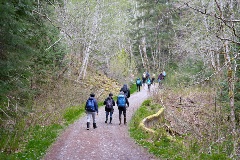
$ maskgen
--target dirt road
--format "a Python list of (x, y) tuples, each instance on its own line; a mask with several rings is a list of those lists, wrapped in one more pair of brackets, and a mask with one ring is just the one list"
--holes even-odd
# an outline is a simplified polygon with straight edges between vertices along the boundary
[[(128, 126), (123, 124), (119, 125), (118, 114), (118, 110), (115, 105), (115, 111), (113, 115), (113, 119), (112, 124), (105, 123), (105, 114), (104, 107), (99, 108), (99, 114), (97, 117), (97, 124), (98, 128), (94, 129), (92, 127), (92, 122), (90, 130), (86, 130), (86, 116), (84, 116), (77, 121), (64, 131), (62, 134), (49, 150), (44, 158), (46, 160), (151, 160), (156, 159), (153, 155), (149, 154), (145, 149), (135, 144), (134, 140), (130, 138), (128, 131)], [(147, 90), (147, 88), (142, 88), (141, 91), (134, 94), (129, 98), (130, 107), (127, 110), (127, 121), (129, 121), (134, 113), (144, 100), (148, 98), (150, 94)]]

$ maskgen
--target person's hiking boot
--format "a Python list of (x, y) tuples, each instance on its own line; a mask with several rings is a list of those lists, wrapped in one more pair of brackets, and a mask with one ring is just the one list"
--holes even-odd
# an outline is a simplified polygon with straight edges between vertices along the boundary
[(106, 119), (105, 123), (107, 123), (108, 119), (108, 116), (106, 114)]
[(90, 122), (87, 122), (87, 130), (89, 130)]
[(121, 118), (119, 118), (119, 123), (120, 121), (119, 125), (121, 125)]
[(124, 120), (124, 124), (127, 124), (126, 119), (125, 117)]
[(112, 121), (112, 117), (110, 117), (110, 122), (109, 122), (111, 125)]
[(94, 129), (97, 128), (96, 123), (93, 123), (93, 127)]
[(110, 121), (109, 124), (112, 124), (112, 117), (110, 117)]

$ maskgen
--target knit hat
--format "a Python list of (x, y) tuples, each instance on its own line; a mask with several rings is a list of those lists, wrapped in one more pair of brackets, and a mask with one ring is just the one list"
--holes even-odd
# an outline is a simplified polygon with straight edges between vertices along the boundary
[(95, 97), (95, 95), (96, 94), (92, 93), (91, 92), (90, 97)]

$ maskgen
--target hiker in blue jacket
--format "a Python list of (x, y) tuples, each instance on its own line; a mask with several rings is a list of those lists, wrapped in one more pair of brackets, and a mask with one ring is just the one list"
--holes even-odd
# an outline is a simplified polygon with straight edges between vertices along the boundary
[(119, 113), (119, 122), (120, 120), (119, 126), (121, 123), (121, 116), (123, 112), (124, 118), (124, 124), (128, 123), (126, 121), (126, 104), (129, 108), (129, 102), (123, 91), (122, 90), (118, 96), (117, 101), (117, 103), (116, 101), (118, 107)]
[(115, 106), (115, 102), (112, 97), (114, 95), (111, 93), (110, 92), (109, 97), (106, 98), (103, 104), (105, 105), (106, 117), (106, 121), (105, 122), (106, 124), (108, 120), (108, 116), (110, 113), (110, 123), (109, 121), (110, 125), (112, 121), (112, 115), (114, 111), (113, 105), (114, 106)]
[(87, 130), (89, 130), (91, 117), (92, 117), (93, 121), (93, 127), (94, 129), (97, 128), (96, 123), (96, 113), (98, 116), (98, 105), (97, 100), (93, 97), (95, 97), (95, 94), (93, 93), (91, 93), (90, 96), (87, 101), (85, 106), (85, 110), (87, 115)]

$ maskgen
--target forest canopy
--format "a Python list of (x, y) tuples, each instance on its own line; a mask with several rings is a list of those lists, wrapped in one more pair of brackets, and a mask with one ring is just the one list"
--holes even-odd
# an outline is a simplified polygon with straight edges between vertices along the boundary
[[(132, 86), (136, 78), (142, 76), (142, 72), (147, 71), (154, 73), (158, 76), (165, 69), (168, 74), (166, 87), (171, 91), (184, 89), (190, 87), (198, 87), (205, 93), (204, 87), (209, 88), (215, 97), (216, 103), (224, 112), (222, 116), (229, 124), (227, 133), (231, 133), (232, 149), (228, 156), (236, 155), (239, 139), (240, 91), (240, 72), (239, 65), (240, 61), (239, 54), (240, 36), (238, 32), (240, 28), (240, 2), (236, 0), (191, 0), (114, 0), (108, 1), (98, 0), (1, 0), (0, 5), (0, 122), (2, 133), (16, 136), (19, 128), (26, 128), (30, 126), (28, 118), (35, 112), (40, 113), (38, 118), (45, 118), (40, 123), (50, 124), (60, 119), (63, 110), (71, 106), (83, 103), (90, 91), (102, 94), (112, 88), (118, 89), (118, 84), (128, 83)], [(3, 144), (1, 150), (15, 152), (16, 148)], [(109, 81), (114, 84), (107, 89), (102, 86)], [(15, 127), (9, 129), (9, 124)]]

